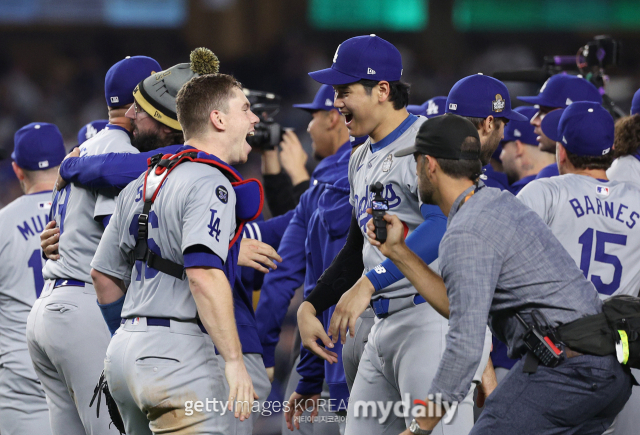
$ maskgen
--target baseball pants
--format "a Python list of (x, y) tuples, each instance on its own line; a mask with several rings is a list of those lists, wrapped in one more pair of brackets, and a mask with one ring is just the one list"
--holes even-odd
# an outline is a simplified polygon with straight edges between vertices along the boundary
[(349, 390), (351, 391), (358, 370), (358, 366), (366, 345), (371, 328), (373, 327), (375, 316), (371, 308), (367, 308), (357, 320), (356, 324), (354, 337), (348, 334), (342, 350), (342, 358), (345, 377)]
[[(411, 410), (416, 399), (425, 400), (445, 348), (448, 321), (440, 315), (426, 302), (394, 313), (383, 319), (376, 319), (364, 351), (350, 396), (346, 429), (346, 435), (369, 434), (397, 434), (405, 430), (413, 418), (410, 412), (402, 413), (398, 404), (402, 403)], [(471, 384), (469, 393), (463, 402), (458, 407), (448, 425), (441, 421), (433, 431), (433, 435), (467, 435), (473, 426), (473, 397), (474, 385)], [(475, 375), (482, 374), (490, 349), (490, 335), (486, 334), (484, 363)]]
[(5, 435), (50, 435), (51, 431), (47, 401), (43, 389), (38, 381), (21, 376), (6, 368), (0, 368), (0, 434)]
[(608, 428), (627, 401), (631, 393), (631, 378), (622, 368), (613, 355), (603, 357), (584, 355), (563, 361), (555, 369), (540, 365), (534, 374), (523, 373), (523, 361), (519, 360), (487, 400), (484, 410), (470, 434), (513, 435), (563, 435), (567, 434), (592, 435), (600, 435)]
[[(261, 354), (251, 353), (243, 354), (244, 363), (252, 380), (255, 392), (258, 396), (259, 409), (261, 410), (271, 390), (271, 384), (268, 378)], [(233, 413), (226, 412), (225, 416), (229, 422), (230, 429), (228, 435), (251, 435), (253, 431), (253, 425), (261, 412), (252, 412), (250, 419), (241, 422)], [(218, 354), (218, 363), (221, 371), (224, 375), (225, 365), (224, 358)], [(223, 376), (226, 397), (228, 397), (229, 387), (225, 376)], [(252, 409), (257, 409), (255, 403)]]
[[(318, 421), (312, 423), (306, 419), (311, 415), (309, 411), (303, 412), (299, 430), (294, 429), (295, 433), (301, 435), (339, 435), (344, 433), (344, 422), (340, 423), (334, 421), (336, 414), (331, 412), (325, 407), (318, 410)], [(288, 380), (284, 400), (288, 400), (297, 387), (301, 377), (296, 369), (299, 362), (299, 356), (295, 361)], [(321, 395), (327, 404), (330, 398), (329, 389), (325, 381)], [(282, 434), (286, 434), (290, 433), (283, 415), (282, 420)], [(331, 421), (326, 420), (329, 416)]]
[(85, 287), (71, 286), (63, 286), (52, 289), (48, 280), (45, 288), (30, 312), (27, 323), (27, 340), (30, 355), (37, 375), (47, 396), (51, 425), (52, 435), (94, 435), (119, 434), (115, 427), (110, 428), (106, 404), (102, 400), (100, 409), (101, 419), (96, 416), (96, 404), (90, 409), (89, 404), (104, 365), (103, 361), (110, 338), (110, 334), (96, 302), (96, 295), (93, 286), (86, 283)]

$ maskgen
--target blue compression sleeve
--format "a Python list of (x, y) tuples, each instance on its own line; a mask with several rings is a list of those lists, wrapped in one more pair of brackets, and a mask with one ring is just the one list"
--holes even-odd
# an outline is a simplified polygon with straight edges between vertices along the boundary
[(107, 324), (107, 325), (112, 337), (116, 330), (120, 327), (121, 321), (121, 313), (125, 298), (125, 294), (121, 298), (114, 302), (107, 304), (103, 304), (97, 303)]
[[(438, 258), (438, 250), (440, 242), (446, 230), (447, 219), (442, 213), (439, 207), (428, 205), (423, 205), (421, 209), (425, 221), (421, 224), (407, 237), (406, 242), (407, 246), (422, 259), (425, 263), (429, 264)], [(376, 291), (383, 289), (405, 277), (391, 261), (387, 259), (366, 274), (367, 278), (372, 282)]]
[(60, 167), (60, 176), (69, 183), (76, 183), (92, 189), (98, 189), (112, 187), (123, 189), (128, 184), (139, 177), (148, 168), (147, 159), (157, 154), (174, 154), (182, 145), (173, 145), (138, 154), (122, 153), (110, 153), (93, 156), (71, 157), (63, 161)]

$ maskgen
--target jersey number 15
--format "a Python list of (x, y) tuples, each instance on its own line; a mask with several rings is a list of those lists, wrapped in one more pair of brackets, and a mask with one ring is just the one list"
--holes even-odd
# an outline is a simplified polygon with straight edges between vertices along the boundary
[[(593, 258), (595, 262), (606, 263), (614, 266), (614, 272), (612, 281), (607, 284), (602, 281), (601, 276), (592, 274), (591, 281), (594, 285), (599, 293), (609, 295), (613, 294), (618, 289), (620, 285), (623, 267), (618, 256), (605, 253), (606, 243), (626, 246), (627, 240), (627, 235), (614, 234), (599, 231), (595, 231), (595, 254)], [(583, 271), (585, 278), (588, 278), (593, 249), (594, 233), (594, 229), (588, 228), (580, 237), (578, 241), (582, 246), (580, 265), (580, 269)]]

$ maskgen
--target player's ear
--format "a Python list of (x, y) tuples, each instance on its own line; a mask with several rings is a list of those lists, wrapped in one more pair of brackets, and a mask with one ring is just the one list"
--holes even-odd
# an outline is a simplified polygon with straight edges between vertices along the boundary
[(339, 124), (344, 124), (344, 120), (342, 119), (342, 115), (336, 110), (330, 110), (328, 113), (329, 127), (330, 131), (336, 128)]
[(491, 115), (488, 116), (488, 117), (483, 120), (482, 126), (484, 133), (489, 134), (496, 127), (495, 122), (495, 118)]
[(12, 162), (12, 168), (15, 174), (19, 181), (23, 181), (25, 177), (24, 171), (14, 162)]
[(516, 140), (516, 156), (521, 156), (525, 154), (526, 148), (525, 148), (527, 145), (523, 143), (519, 140)]
[(561, 143), (560, 142), (556, 142), (556, 158), (558, 165), (563, 165), (566, 163), (567, 159), (567, 154), (565, 149)]
[(225, 115), (222, 111), (216, 110), (212, 110), (210, 114), (209, 118), (215, 129), (221, 131), (225, 131), (226, 129), (227, 122), (226, 121)]
[(377, 86), (375, 90), (372, 92), (377, 92), (378, 94), (378, 101), (381, 102), (387, 101), (389, 97), (390, 93), (390, 84), (386, 81), (380, 81)]

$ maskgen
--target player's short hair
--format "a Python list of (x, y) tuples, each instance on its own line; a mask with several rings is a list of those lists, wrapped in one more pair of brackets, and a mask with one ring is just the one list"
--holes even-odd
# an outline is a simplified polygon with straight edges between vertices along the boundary
[[(392, 102), (395, 110), (399, 110), (407, 106), (409, 102), (410, 85), (401, 81), (390, 81), (389, 101)], [(365, 89), (368, 95), (370, 95), (373, 88), (380, 82), (375, 80), (361, 79), (356, 83), (360, 83)]]
[(640, 114), (636, 114), (618, 119), (615, 124), (614, 149), (614, 158), (623, 156), (636, 154), (640, 146)]
[(185, 140), (203, 133), (208, 125), (210, 113), (215, 109), (226, 113), (229, 108), (228, 102), (233, 96), (233, 88), (243, 89), (241, 83), (232, 76), (224, 74), (207, 74), (191, 78), (179, 91), (176, 98), (176, 109), (178, 121), (182, 127)]
[[(459, 160), (436, 158), (436, 160), (444, 173), (449, 176), (456, 179), (461, 179), (465, 178), (474, 181), (482, 174), (482, 164), (479, 158), (475, 160)], [(471, 136), (466, 138), (461, 147), (461, 152), (475, 152), (480, 154), (481, 146), (479, 140), (476, 138)]]
[(582, 156), (572, 153), (565, 148), (566, 155), (569, 161), (576, 169), (599, 170), (604, 170), (608, 169), (611, 165), (614, 159), (614, 153), (610, 152), (604, 155), (600, 156)]
[[(464, 118), (465, 118), (471, 122), (477, 128), (475, 129), (480, 129), (486, 118), (465, 116)], [(500, 127), (502, 123), (505, 123), (509, 121), (505, 118), (499, 117), (494, 117), (494, 121), (496, 125), (496, 129)]]

